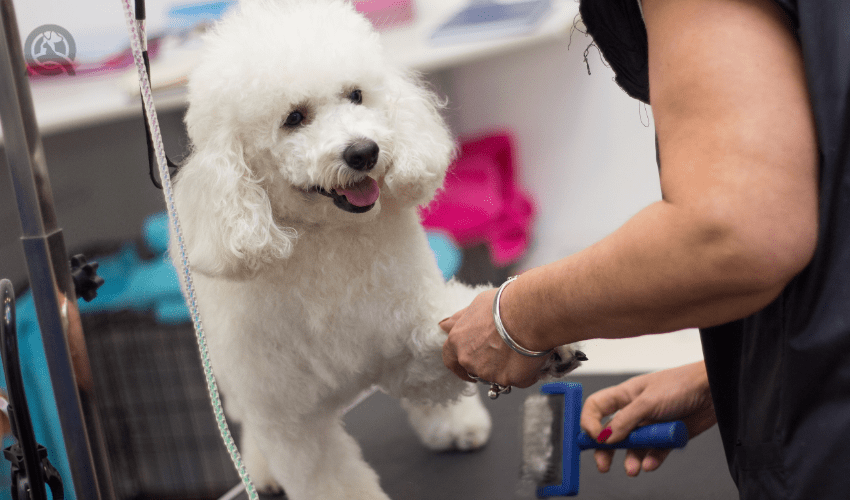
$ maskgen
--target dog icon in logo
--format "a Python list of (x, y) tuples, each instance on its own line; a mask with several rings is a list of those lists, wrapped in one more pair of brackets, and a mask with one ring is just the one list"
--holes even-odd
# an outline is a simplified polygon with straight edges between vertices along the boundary
[(57, 25), (47, 24), (39, 27), (32, 31), (27, 38), (24, 47), (25, 57), (29, 70), (40, 75), (47, 76), (59, 75), (64, 72), (70, 75), (74, 75), (76, 48), (74, 40), (70, 33), (64, 28)]

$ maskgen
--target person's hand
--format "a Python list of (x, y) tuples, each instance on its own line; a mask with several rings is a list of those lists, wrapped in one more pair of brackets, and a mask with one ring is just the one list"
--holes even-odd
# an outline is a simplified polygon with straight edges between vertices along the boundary
[[(636, 427), (653, 423), (683, 420), (691, 438), (710, 428), (717, 422), (708, 383), (704, 362), (700, 361), (689, 365), (634, 377), (618, 385), (601, 390), (588, 397), (583, 406), (581, 418), (581, 427), (600, 442), (615, 443), (622, 440)], [(667, 449), (628, 449), (623, 466), (629, 476), (637, 476), (641, 470), (650, 471), (657, 469), (671, 450)], [(615, 450), (595, 450), (595, 458), (599, 472), (607, 472), (610, 468)], [(602, 418), (614, 414), (603, 430)]]
[(484, 291), (476, 297), (469, 306), (440, 322), (440, 327), (449, 334), (443, 348), (443, 361), (446, 366), (463, 380), (475, 381), (468, 376), (473, 375), (490, 382), (495, 382), (501, 385), (523, 388), (533, 385), (541, 374), (541, 370), (548, 356), (534, 358), (521, 355), (513, 351), (503, 340), (496, 329), (492, 315), (493, 302), (497, 289)]

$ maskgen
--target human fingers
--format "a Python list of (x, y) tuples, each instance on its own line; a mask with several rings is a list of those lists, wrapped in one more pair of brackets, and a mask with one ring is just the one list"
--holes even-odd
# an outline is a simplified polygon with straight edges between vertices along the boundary
[(624, 405), (616, 412), (608, 423), (605, 429), (610, 429), (609, 437), (603, 442), (612, 443), (616, 443), (624, 439), (637, 427), (644, 424), (650, 423), (651, 417), (656, 410), (648, 398), (643, 398), (638, 396)]
[(630, 394), (623, 384), (606, 388), (592, 394), (587, 398), (583, 404), (580, 422), (581, 426), (589, 436), (602, 442), (608, 441), (611, 433), (607, 431), (607, 426), (604, 430), (602, 422), (604, 418), (616, 412), (630, 403), (632, 399)]
[(594, 457), (596, 464), (597, 468), (599, 472), (604, 473), (608, 472), (613, 461), (614, 454), (614, 450), (606, 450), (598, 449), (594, 451)]
[(662, 421), (682, 420), (687, 427), (691, 438), (711, 427), (717, 422), (704, 365), (702, 362), (634, 377), (621, 384), (630, 395), (631, 401), (620, 409), (612, 418), (610, 424), (612, 431), (608, 442), (613, 443), (622, 439), (637, 426)]
[(635, 477), (640, 473), (641, 469), (642, 463), (647, 453), (647, 450), (641, 449), (627, 449), (624, 461), (624, 468), (627, 475), (631, 477)]
[(448, 338), (443, 346), (442, 354), (442, 358), (445, 366), (457, 376), (463, 380), (470, 382), (476, 382), (476, 380), (472, 379), (466, 369), (463, 368), (459, 362), (455, 345)]
[(657, 469), (663, 462), (672, 450), (670, 449), (649, 449), (643, 459), (641, 465), (642, 470), (649, 472)]
[(449, 333), (458, 320), (463, 314), (465, 311), (465, 309), (461, 309), (452, 315), (441, 320), (438, 324), (442, 330), (443, 330), (447, 333)]
[(455, 322), (455, 320), (451, 317), (447, 317), (439, 322), (438, 324), (442, 330), (446, 333), (449, 333)]
[[(538, 382), (542, 374), (541, 370), (543, 365), (546, 361), (542, 358), (530, 358), (521, 356), (509, 351), (506, 355), (510, 357), (512, 362), (508, 365), (508, 369), (503, 373), (504, 381), (515, 387), (522, 388), (526, 388), (530, 387)], [(496, 376), (497, 380), (501, 377)]]
[(626, 456), (624, 460), (624, 468), (627, 474), (631, 477), (636, 477), (641, 471), (650, 472), (656, 470), (663, 462), (670, 453), (671, 449), (630, 449), (626, 451)]
[[(541, 375), (541, 369), (545, 360), (538, 358), (529, 358), (515, 353), (498, 338), (494, 339), (483, 338), (479, 347), (462, 344), (456, 351), (458, 359), (457, 364), (466, 372), (489, 382), (497, 383), (505, 387), (527, 388), (537, 383)], [(450, 343), (455, 332), (457, 328), (450, 335)]]

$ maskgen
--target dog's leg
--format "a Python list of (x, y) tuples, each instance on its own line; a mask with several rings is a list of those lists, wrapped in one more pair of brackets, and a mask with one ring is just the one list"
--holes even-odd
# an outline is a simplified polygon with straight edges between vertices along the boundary
[(442, 349), (447, 335), (438, 325), (439, 318), (444, 317), (468, 305), (485, 287), (472, 288), (453, 280), (431, 293), (443, 303), (441, 308), (429, 314), (430, 319), (415, 331), (412, 345), (413, 359), (405, 368), (406, 372), (400, 379), (405, 381), (400, 386), (389, 392), (401, 398), (411, 424), (423, 444), (432, 450), (474, 450), (486, 445), (491, 429), (491, 417), (481, 401), (479, 390), (475, 384), (463, 382), (445, 367), (442, 358)]
[(282, 492), (282, 488), (277, 482), (271, 474), (265, 457), (258, 444), (262, 436), (257, 436), (254, 428), (248, 425), (243, 424), (241, 429), (240, 452), (246, 469), (258, 491), (265, 494), (276, 494)]
[(363, 459), (359, 445), (344, 430), (340, 419), (323, 416), (314, 416), (315, 418), (303, 419), (296, 425), (281, 426), (282, 419), (269, 421), (256, 427), (255, 438), (267, 461), (268, 470), (277, 483), (281, 484), (289, 500), (390, 500), (380, 487), (378, 475)]
[(408, 400), (402, 400), (402, 406), (407, 412), (409, 421), (422, 442), (427, 448), (439, 451), (455, 449), (465, 451), (477, 449), (485, 445), (489, 437), (491, 429), (491, 417), (483, 405), (477, 387), (474, 394), (470, 395), (464, 394), (456, 401), (442, 405), (433, 403), (415, 403)]

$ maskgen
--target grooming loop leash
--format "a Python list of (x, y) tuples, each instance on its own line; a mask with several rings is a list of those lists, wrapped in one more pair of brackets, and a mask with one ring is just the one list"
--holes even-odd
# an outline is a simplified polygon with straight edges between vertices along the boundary
[[(138, 32), (140, 44), (142, 49), (142, 55), (145, 66), (146, 73), (150, 80), (150, 64), (145, 27), (146, 13), (145, 4), (145, 0), (135, 0), (135, 21)], [(163, 189), (162, 184), (155, 174), (157, 169), (157, 165), (155, 160), (156, 154), (150, 126), (148, 120), (144, 120), (146, 136), (148, 162), (149, 168), (149, 176), (154, 186), (158, 189)], [(166, 162), (172, 175), (179, 169), (179, 165), (174, 164), (169, 157), (165, 155)], [(142, 93), (140, 96), (144, 106), (144, 96)]]
[(205, 377), (216, 420), (225, 445), (241, 479), (250, 500), (258, 500), (258, 494), (245, 468), (240, 455), (227, 425), (212, 368), (206, 338), (197, 305), (196, 296), (181, 228), (174, 204), (172, 183), (153, 100), (152, 92), (143, 54), (144, 30), (144, 20), (135, 18), (129, 0), (122, 0), (125, 17), (130, 36), (132, 51), (140, 82), (143, 105), (153, 141), (153, 148), (155, 152), (169, 219), (178, 247), (182, 270), (181, 277), (188, 300), (188, 304), (195, 330)]

